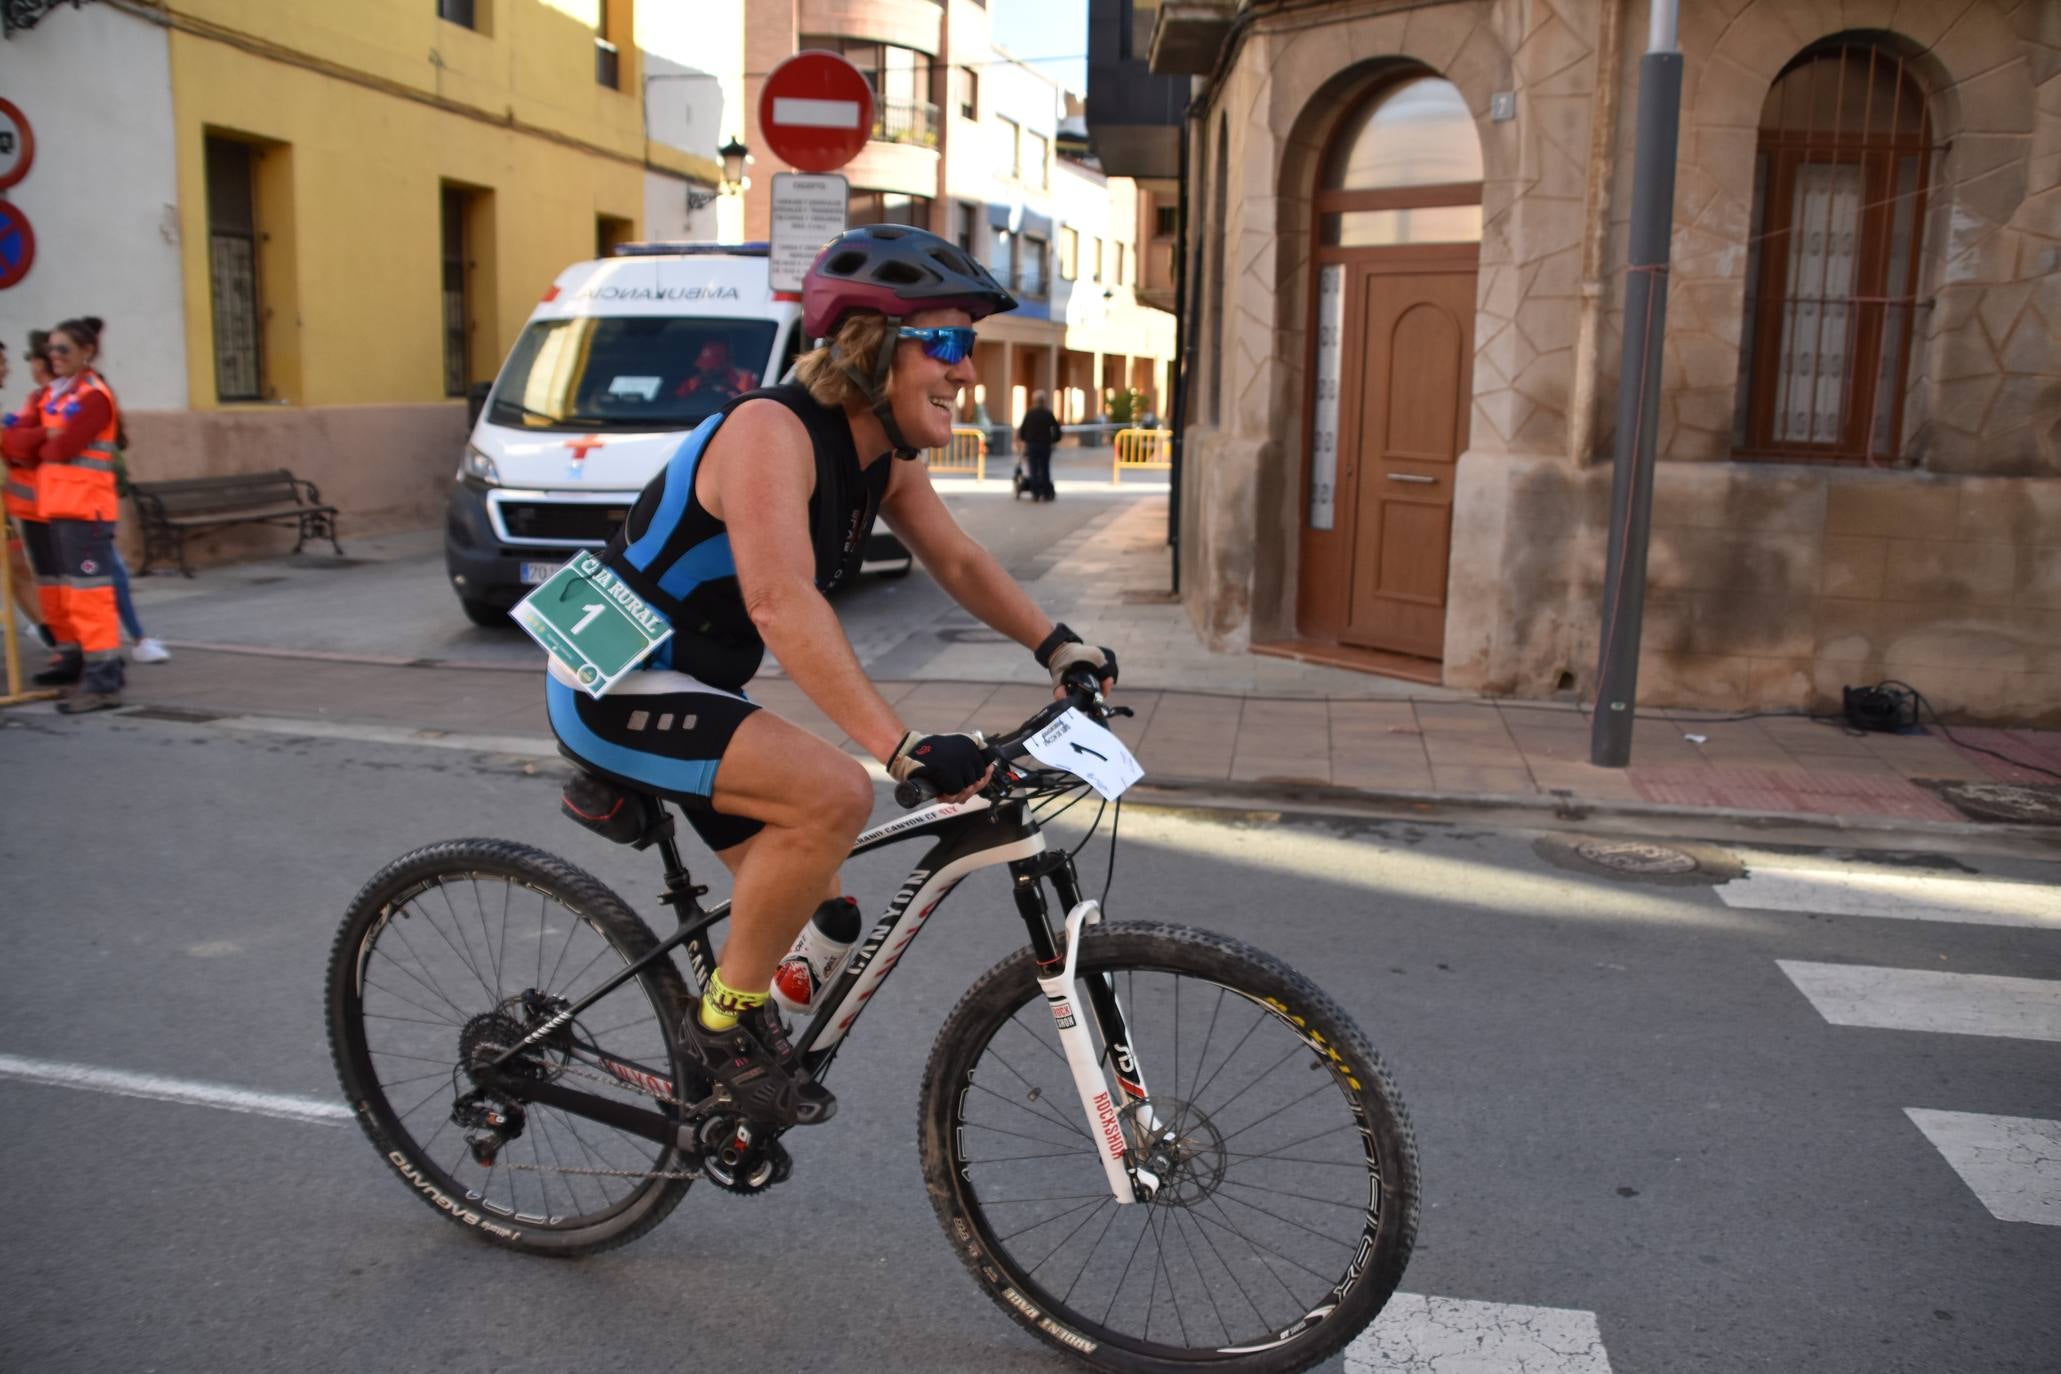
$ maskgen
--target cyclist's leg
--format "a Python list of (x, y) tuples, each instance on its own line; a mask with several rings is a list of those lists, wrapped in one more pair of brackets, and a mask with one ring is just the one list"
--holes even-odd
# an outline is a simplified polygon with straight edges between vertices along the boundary
[(753, 994), (769, 989), (775, 968), (817, 906), (827, 896), (836, 896), (838, 870), (871, 812), (874, 798), (871, 781), (858, 761), (822, 739), (765, 711), (758, 711), (739, 726), (722, 757), (711, 799), (716, 811), (763, 822), (764, 828), (741, 847), (742, 855), (721, 854), (735, 876), (729, 937), (719, 957), (719, 969), (726, 986)]

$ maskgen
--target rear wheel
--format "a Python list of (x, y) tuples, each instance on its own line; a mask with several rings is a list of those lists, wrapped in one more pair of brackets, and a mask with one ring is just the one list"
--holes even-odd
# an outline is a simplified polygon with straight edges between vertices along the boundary
[[(347, 1101), (386, 1162), (427, 1204), (485, 1238), (535, 1253), (578, 1255), (625, 1243), (662, 1221), (684, 1194), (691, 1165), (676, 1148), (510, 1094), (509, 1083), (548, 1081), (679, 1119), (663, 1096), (691, 1098), (674, 1086), (675, 1038), (689, 1001), (671, 961), (659, 959), (570, 1021), (552, 1027), (558, 1014), (657, 945), (648, 928), (608, 888), (582, 870), (541, 851), (500, 840), (461, 840), (420, 848), (382, 869), (352, 902), (332, 951), (328, 993), (329, 1040)], [(549, 1035), (497, 1070), (489, 1066), (506, 1050), (546, 1026)]]
[(1165, 1372), (1203, 1367), (1253, 1374), (1300, 1370), (1339, 1351), (1375, 1317), (1396, 1287), (1412, 1248), (1417, 1216), (1417, 1156), (1409, 1120), (1385, 1068), (1352, 1019), (1304, 978), (1271, 956), (1211, 933), (1169, 926), (1116, 924), (1093, 929), (1081, 939), (1077, 978), (1085, 1001), (1092, 975), (1112, 978), (1148, 1098), (1119, 1096), (1106, 1043), (1095, 1038), (1132, 1161), (1158, 1178), (1150, 1202), (1117, 1204), (1100, 1163), (1099, 1128), (1086, 1119), (1028, 949), (999, 964), (975, 983), (939, 1033), (926, 1076), (921, 1112), (922, 1159), (933, 1202), (954, 1247), (995, 1301), (1036, 1336), (1103, 1369)]

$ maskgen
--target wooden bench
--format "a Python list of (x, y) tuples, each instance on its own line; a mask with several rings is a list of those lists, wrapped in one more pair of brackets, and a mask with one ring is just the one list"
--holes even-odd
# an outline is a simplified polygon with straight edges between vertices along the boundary
[(322, 503), (316, 486), (282, 469), (268, 472), (150, 482), (131, 482), (131, 493), (140, 517), (145, 541), (144, 559), (136, 575), (148, 575), (155, 558), (173, 559), (186, 577), (194, 575), (185, 560), (185, 538), (189, 532), (244, 523), (261, 523), (296, 527), (297, 539), (293, 552), (299, 553), (308, 538), (328, 538), (337, 554), (342, 552), (336, 536), (336, 507)]

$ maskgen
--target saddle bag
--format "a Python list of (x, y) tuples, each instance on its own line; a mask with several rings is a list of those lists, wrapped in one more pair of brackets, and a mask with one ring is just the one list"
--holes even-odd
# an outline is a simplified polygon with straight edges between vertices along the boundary
[(589, 772), (579, 771), (562, 788), (561, 805), (563, 813), (578, 824), (616, 843), (636, 845), (662, 823), (665, 814), (656, 799)]

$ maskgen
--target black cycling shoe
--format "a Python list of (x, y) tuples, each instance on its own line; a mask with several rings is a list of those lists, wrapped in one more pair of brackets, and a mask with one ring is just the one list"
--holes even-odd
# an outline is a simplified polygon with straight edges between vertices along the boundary
[(701, 1025), (697, 1009), (687, 1016), (682, 1033), (683, 1048), (700, 1062), (714, 1084), (728, 1091), (736, 1112), (747, 1120), (781, 1126), (820, 1124), (834, 1115), (837, 1100), (824, 1086), (798, 1079), (786, 1063), (793, 1051), (776, 1009), (769, 1002), (745, 1014), (736, 1026), (717, 1032)]

